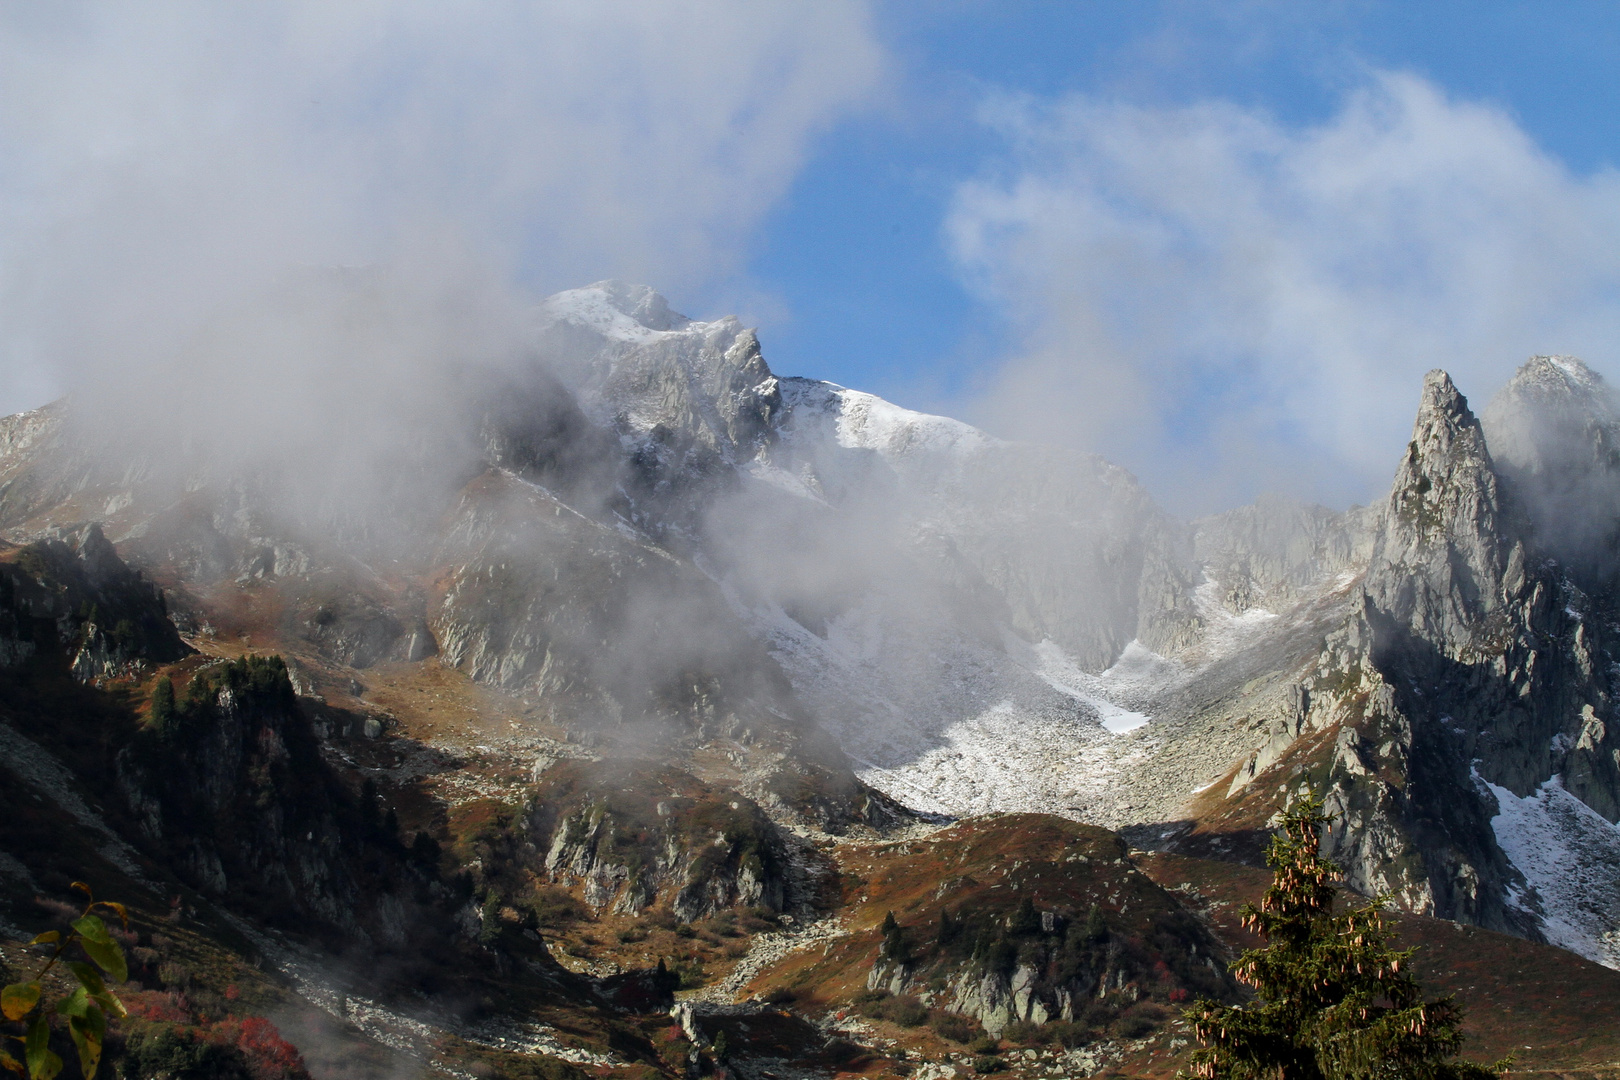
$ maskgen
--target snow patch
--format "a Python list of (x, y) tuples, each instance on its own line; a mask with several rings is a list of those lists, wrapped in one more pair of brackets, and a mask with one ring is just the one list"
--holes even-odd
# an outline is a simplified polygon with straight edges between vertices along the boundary
[(996, 444), (998, 440), (967, 424), (947, 417), (921, 413), (902, 408), (874, 395), (826, 384), (835, 393), (840, 405), (836, 431), (839, 445), (849, 448), (877, 450), (888, 455), (903, 456), (915, 453), (960, 454)]
[(1549, 941), (1612, 969), (1620, 970), (1620, 829), (1566, 790), (1561, 776), (1556, 776), (1522, 799), (1509, 790), (1483, 780), (1475, 773), (1476, 781), (1485, 784), (1497, 799), (1499, 813), (1491, 821), (1498, 845), (1529, 885), (1530, 891), (1510, 890), (1509, 903), (1539, 918)]

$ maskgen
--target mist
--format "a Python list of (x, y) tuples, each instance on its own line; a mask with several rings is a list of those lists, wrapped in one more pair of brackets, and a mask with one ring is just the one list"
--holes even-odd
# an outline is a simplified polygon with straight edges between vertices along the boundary
[(234, 454), (319, 443), (324, 461), (349, 469), (385, 431), (418, 424), (455, 366), (506, 358), (522, 347), (521, 311), (554, 289), (615, 275), (663, 282), (672, 291), (698, 295), (736, 280), (750, 231), (785, 190), (816, 132), (869, 98), (885, 66), (861, 3), (750, 5), (722, 1), (704, 4), (298, 4), (251, 10), (203, 4), (7, 6), (0, 21), (0, 299), (6, 413), (67, 393), (100, 430), (161, 416), (170, 433), (228, 443)]

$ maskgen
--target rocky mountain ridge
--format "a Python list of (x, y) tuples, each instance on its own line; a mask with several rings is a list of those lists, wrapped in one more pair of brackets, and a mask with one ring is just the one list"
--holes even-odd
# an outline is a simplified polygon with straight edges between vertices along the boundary
[[(1556, 943), (1617, 965), (1612, 831), (1620, 803), (1607, 641), (1616, 626), (1604, 495), (1614, 474), (1615, 414), (1600, 377), (1570, 358), (1535, 358), (1478, 419), (1444, 373), (1430, 374), (1388, 501), (1341, 513), (1274, 498), (1188, 524), (1164, 514), (1126, 472), (1099, 458), (1004, 442), (951, 419), (910, 412), (859, 391), (771, 372), (756, 336), (736, 320), (691, 321), (647, 288), (606, 282), (555, 296), (534, 313), (532, 366), (491, 384), (442, 444), (474, 447), (433, 502), (337, 530), (271, 497), (270, 479), (174, 484), (148, 462), (108, 464), (88, 452), (66, 405), (0, 421), (0, 528), (14, 542), (95, 533), (154, 582), (192, 649), (280, 651), (318, 730), (375, 733), (373, 768), (428, 833), (504, 814), (497, 847), (513, 867), (477, 880), (500, 901), (467, 917), (536, 931), (515, 898), (542, 878), (600, 914), (677, 905), (688, 923), (749, 906), (780, 909), (815, 891), (795, 866), (806, 838), (888, 832), (927, 814), (1039, 811), (1129, 832), (1136, 846), (1251, 861), (1268, 818), (1305, 786), (1327, 794), (1340, 815), (1330, 846), (1359, 890), (1391, 894), (1403, 908)], [(747, 819), (753, 841), (683, 826), (685, 810), (618, 809), (607, 794), (525, 823), (486, 804), (558, 783), (579, 762), (630, 758), (673, 766)], [(148, 679), (104, 646), (90, 646), (86, 673)], [(1543, 857), (1550, 837), (1582, 871), (1580, 889), (1563, 888)], [(1578, 505), (1596, 521), (1573, 548), (1557, 524)], [(685, 894), (698, 865), (715, 889)]]

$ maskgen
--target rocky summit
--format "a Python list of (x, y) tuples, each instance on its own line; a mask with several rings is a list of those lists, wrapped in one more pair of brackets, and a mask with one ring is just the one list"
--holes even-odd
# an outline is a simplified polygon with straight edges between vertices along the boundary
[(130, 905), (126, 1075), (187, 1053), (234, 1076), (742, 1076), (1172, 1075), (1190, 1049), (1180, 1010), (1195, 997), (1240, 1001), (1226, 964), (1251, 941), (1234, 912), (1262, 888), (1261, 849), (1281, 810), (1314, 793), (1334, 815), (1325, 844), (1355, 892), (1389, 899), (1426, 982), (1469, 1009), (1467, 1052), (1554, 1074), (1618, 1075), (1620, 1015), (1620, 724), (1613, 697), (1620, 623), (1620, 412), (1605, 380), (1573, 357), (1533, 357), (1478, 415), (1444, 371), (1427, 375), (1387, 499), (1343, 512), (1274, 497), (1193, 522), (1165, 514), (1127, 472), (1099, 457), (1008, 441), (838, 385), (773, 373), (755, 333), (734, 319), (690, 320), (648, 287), (604, 282), (552, 296), (530, 313), (517, 358), (458, 366), (440, 408), (357, 463), (226, 454), (183, 431), (127, 437), (66, 401), (0, 421), (0, 950), (13, 972), (31, 963), (26, 942), (60, 915), (75, 880)]

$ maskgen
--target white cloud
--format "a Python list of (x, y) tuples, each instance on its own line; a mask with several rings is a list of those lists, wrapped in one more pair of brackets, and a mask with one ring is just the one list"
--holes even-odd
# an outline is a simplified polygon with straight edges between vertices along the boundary
[[(870, 96), (886, 67), (862, 0), (655, 2), (307, 2), (266, 5), (196, 3), (7, 5), (0, 14), (0, 408), (21, 406), (44, 372), (56, 383), (80, 388), (146, 369), (220, 310), (244, 302), (302, 266), (404, 264), (423, 293), (463, 291), (472, 277), (558, 288), (609, 275), (648, 279), (671, 291), (698, 290), (738, 271), (752, 229), (792, 180), (815, 133)], [(212, 369), (253, 362), (225, 350), (208, 358)]]
[(1154, 109), (1074, 96), (1051, 102), (1001, 98), (986, 109), (1011, 148), (998, 170), (959, 187), (947, 222), (947, 238), (967, 280), (1008, 314), (1018, 344), (977, 409), (995, 430), (1101, 450), (1138, 470), (1156, 491), (1186, 510), (1214, 509), (1269, 487), (1332, 500), (1376, 496), (1386, 484), (1408, 435), (1421, 374), (1435, 365), (1449, 369), (1477, 407), (1529, 353), (1554, 351), (1580, 354), (1602, 370), (1620, 360), (1620, 180), (1611, 172), (1577, 177), (1547, 155), (1500, 109), (1453, 99), (1415, 75), (1375, 73), (1327, 123), (1300, 130), (1223, 102)]

